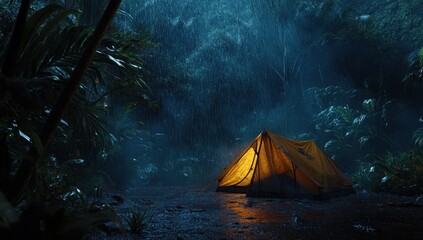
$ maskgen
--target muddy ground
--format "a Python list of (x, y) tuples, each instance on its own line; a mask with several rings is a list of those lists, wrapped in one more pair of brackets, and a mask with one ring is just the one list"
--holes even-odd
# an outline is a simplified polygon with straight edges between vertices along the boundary
[[(107, 232), (96, 230), (86, 236), (84, 240), (103, 239), (219, 239), (403, 239), (423, 239), (423, 206), (415, 201), (417, 197), (408, 197), (371, 193), (358, 193), (348, 196), (321, 201), (313, 200), (297, 199), (248, 198), (243, 194), (216, 193), (212, 187), (205, 188), (188, 186), (182, 187), (153, 187), (127, 191), (123, 193), (124, 203), (117, 205), (116, 209), (119, 216), (123, 217), (133, 209), (137, 208), (146, 209), (149, 215), (146, 227), (141, 235), (118, 231), (115, 226), (109, 225)], [(103, 197), (103, 201), (115, 202), (110, 193), (108, 197)]]

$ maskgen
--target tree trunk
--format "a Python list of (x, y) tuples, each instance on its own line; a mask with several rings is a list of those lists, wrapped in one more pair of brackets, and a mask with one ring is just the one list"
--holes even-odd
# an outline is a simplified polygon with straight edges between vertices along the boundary
[(95, 26), (98, 22), (100, 18), (101, 14), (102, 11), (106, 8), (107, 4), (107, 2), (103, 0), (86, 0), (82, 1), (81, 6), (82, 13), (80, 17), (80, 23), (81, 25), (90, 26)]
[[(44, 149), (46, 148), (66, 110), (82, 79), (84, 74), (92, 60), (97, 48), (101, 41), (105, 33), (112, 21), (116, 12), (120, 6), (121, 0), (110, 0), (110, 1), (92, 36), (90, 41), (87, 47), (84, 51), (78, 63), (61, 93), (55, 105), (43, 126), (39, 135)], [(36, 164), (39, 160), (42, 153), (38, 152), (33, 145), (22, 162), (22, 163), (17, 172), (12, 178), (5, 192), (8, 199), (14, 204), (18, 202), (22, 195), (33, 173)]]

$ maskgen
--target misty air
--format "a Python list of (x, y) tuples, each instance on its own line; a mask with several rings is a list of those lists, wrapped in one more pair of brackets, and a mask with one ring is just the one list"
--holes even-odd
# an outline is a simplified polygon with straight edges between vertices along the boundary
[(219, 239), (423, 239), (423, 4), (421, 0), (396, 1), (392, 0), (226, 0), (0, 0), (0, 239), (111, 239)]

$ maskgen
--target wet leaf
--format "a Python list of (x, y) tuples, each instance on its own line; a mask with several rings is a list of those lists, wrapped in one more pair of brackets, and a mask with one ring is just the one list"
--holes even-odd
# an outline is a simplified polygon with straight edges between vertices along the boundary
[(81, 164), (85, 162), (85, 160), (83, 159), (71, 159), (73, 160), (69, 160), (76, 164)]
[(375, 100), (373, 99), (367, 99), (363, 101), (362, 105), (364, 109), (368, 112), (373, 112), (374, 110), (375, 104)]
[(33, 145), (33, 146), (37, 151), (41, 155), (44, 150), (43, 145), (39, 136), (33, 129), (31, 123), (26, 119), (19, 119), (17, 122), (19, 128), (19, 132), (20, 131), (30, 138), (31, 142)]

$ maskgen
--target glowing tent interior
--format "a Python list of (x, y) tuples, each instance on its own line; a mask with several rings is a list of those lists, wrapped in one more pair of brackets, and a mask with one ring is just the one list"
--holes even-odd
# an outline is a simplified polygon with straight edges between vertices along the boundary
[(230, 192), (245, 193), (249, 196), (266, 197), (319, 197), (337, 195), (349, 193), (354, 193), (351, 181), (339, 170), (334, 161), (327, 156), (323, 151), (319, 149), (315, 142), (311, 140), (299, 141), (287, 139), (265, 129), (228, 167), (226, 167), (217, 179), (218, 185), (216, 191), (225, 192)]

